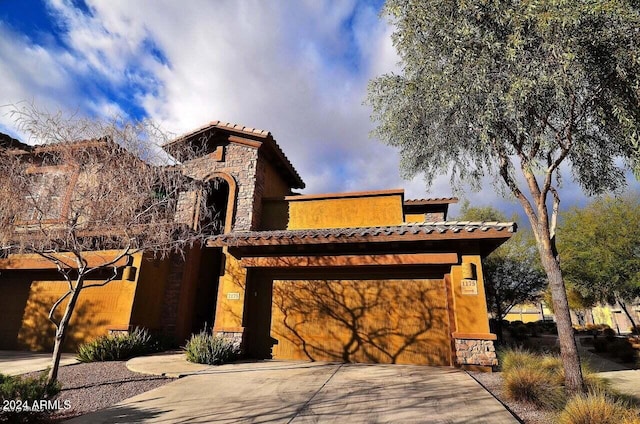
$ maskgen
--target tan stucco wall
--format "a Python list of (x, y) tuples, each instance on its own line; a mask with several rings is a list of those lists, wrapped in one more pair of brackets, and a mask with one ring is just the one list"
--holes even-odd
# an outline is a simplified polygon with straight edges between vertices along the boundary
[(289, 203), (289, 216), (288, 229), (342, 228), (347, 227), (365, 227), (376, 226), (399, 225), (403, 223), (402, 194), (396, 191), (387, 194), (360, 194), (352, 196), (330, 197), (301, 196), (297, 197), (293, 196), (285, 198)]

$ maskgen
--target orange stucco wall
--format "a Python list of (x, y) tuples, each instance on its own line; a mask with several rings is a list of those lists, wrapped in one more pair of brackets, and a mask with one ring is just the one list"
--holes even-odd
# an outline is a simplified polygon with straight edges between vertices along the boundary
[(289, 214), (288, 229), (340, 228), (349, 227), (361, 227), (395, 225), (399, 225), (403, 223), (402, 196), (402, 191), (391, 190), (387, 192), (358, 193), (341, 195), (311, 196), (290, 196), (286, 198), (289, 204)]
[(265, 167), (264, 189), (263, 193), (263, 197), (268, 197), (285, 196), (290, 194), (291, 190), (288, 183), (282, 178), (281, 173), (276, 170), (270, 163), (265, 161), (264, 165)]
[(225, 247), (223, 251), (225, 255), (225, 274), (219, 279), (218, 297), (216, 310), (215, 331), (241, 332), (243, 317), (247, 270), (243, 268), (239, 260), (227, 253), (227, 249)]
[[(12, 296), (0, 298), (0, 308), (3, 312), (3, 320), (0, 320), (0, 349), (23, 349), (43, 351), (50, 350), (53, 345), (55, 328), (48, 318), (49, 308), (68, 290), (68, 285), (53, 269), (43, 271), (7, 271), (0, 284)], [(109, 329), (118, 329), (127, 328), (130, 322), (132, 308), (139, 272), (133, 280), (115, 280), (104, 286), (87, 288), (81, 292), (71, 321), (65, 345), (65, 350), (72, 351), (80, 344), (103, 334), (107, 334)], [(132, 266), (139, 270), (143, 254), (136, 254), (133, 259)], [(66, 306), (66, 300), (58, 308), (55, 316), (58, 321)], [(104, 280), (87, 280), (85, 285), (100, 283)], [(16, 263), (20, 261), (20, 256), (14, 256)], [(25, 260), (32, 261), (32, 257), (26, 255)]]
[(463, 267), (459, 265), (451, 267), (451, 278), (453, 293), (454, 312), (456, 324), (456, 332), (464, 334), (477, 334), (475, 335), (489, 334), (489, 329), (488, 318), (481, 260), (480, 255), (462, 255), (462, 263), (470, 263), (474, 265), (475, 273), (474, 277), (477, 283), (477, 294), (463, 294), (462, 284), (463, 276)]
[(272, 313), (271, 336), (276, 342), (273, 348), (274, 359), (284, 359), (438, 365), (450, 365), (449, 327), (446, 306), (446, 298), (443, 280), (402, 279), (364, 280), (274, 280)]
[(420, 223), (425, 222), (425, 214), (423, 213), (406, 213), (404, 218), (405, 222), (410, 223)]
[(171, 265), (169, 259), (154, 259), (146, 256), (140, 262), (138, 270), (136, 291), (131, 314), (131, 325), (153, 329), (159, 329), (161, 326), (161, 317), (164, 292)]

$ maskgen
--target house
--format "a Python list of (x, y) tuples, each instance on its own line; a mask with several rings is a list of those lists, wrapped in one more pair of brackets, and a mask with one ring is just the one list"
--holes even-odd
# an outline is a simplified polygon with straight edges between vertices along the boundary
[[(456, 198), (408, 200), (401, 189), (362, 192), (303, 195), (295, 193), (305, 184), (270, 132), (214, 121), (163, 146), (170, 154), (183, 145), (196, 144), (201, 152), (197, 158), (181, 163), (184, 174), (214, 186), (206, 201), (218, 211), (221, 228), (209, 236), (204, 245), (190, 249), (184, 257), (176, 256), (161, 261), (141, 252), (125, 263), (117, 281), (82, 293), (72, 325), (68, 347), (101, 334), (142, 326), (174, 337), (179, 343), (206, 326), (221, 335), (240, 341), (246, 356), (257, 358), (442, 365), (487, 368), (497, 363), (489, 326), (483, 283), (482, 259), (510, 237), (516, 229), (515, 223), (447, 221), (447, 209)], [(0, 322), (0, 349), (48, 349), (52, 331), (46, 320), (47, 306), (65, 287), (50, 264), (28, 255), (14, 255), (0, 260), (1, 309), (4, 317)], [(186, 208), (181, 218), (195, 222), (200, 218)], [(103, 257), (114, 252), (92, 252)]]

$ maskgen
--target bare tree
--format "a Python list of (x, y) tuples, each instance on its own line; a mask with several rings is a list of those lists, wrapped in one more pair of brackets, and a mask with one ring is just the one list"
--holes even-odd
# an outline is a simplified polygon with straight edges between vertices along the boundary
[[(118, 273), (134, 253), (142, 251), (165, 257), (200, 242), (211, 230), (192, 223), (193, 216), (205, 217), (209, 211), (195, 209), (203, 206), (200, 183), (184, 176), (179, 165), (158, 146), (166, 140), (164, 134), (149, 122), (131, 123), (116, 119), (107, 122), (91, 119), (66, 118), (60, 114), (48, 114), (32, 106), (13, 108), (11, 113), (20, 131), (29, 136), (32, 147), (7, 138), (0, 145), (0, 177), (4, 180), (0, 189), (0, 241), (6, 256), (32, 252), (53, 263), (68, 285), (68, 289), (51, 307), (48, 317), (56, 329), (49, 382), (57, 380), (61, 350), (75, 306), (82, 291), (92, 287), (104, 286), (118, 277)], [(182, 158), (188, 158), (188, 153), (182, 152)]]

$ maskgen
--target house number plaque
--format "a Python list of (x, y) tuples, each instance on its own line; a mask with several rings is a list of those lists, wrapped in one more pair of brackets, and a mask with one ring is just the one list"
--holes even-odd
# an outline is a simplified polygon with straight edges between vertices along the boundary
[(477, 280), (467, 279), (462, 279), (461, 282), (461, 293), (464, 295), (477, 295), (478, 291)]
[(240, 293), (234, 292), (230, 292), (232, 293), (227, 293), (227, 299), (230, 300), (239, 300), (240, 298)]

